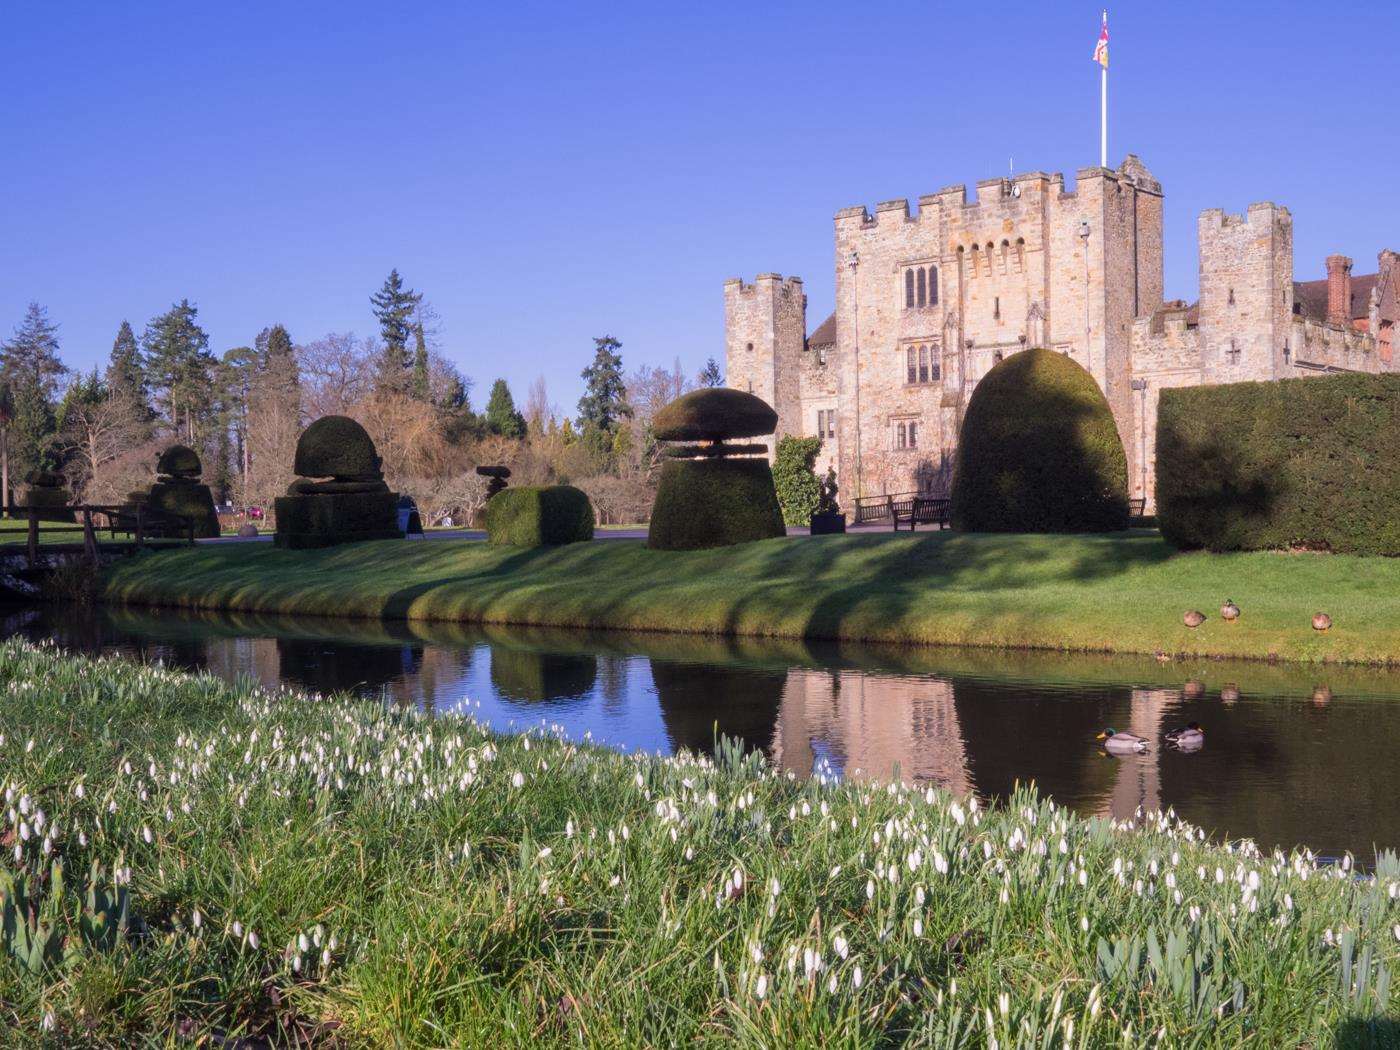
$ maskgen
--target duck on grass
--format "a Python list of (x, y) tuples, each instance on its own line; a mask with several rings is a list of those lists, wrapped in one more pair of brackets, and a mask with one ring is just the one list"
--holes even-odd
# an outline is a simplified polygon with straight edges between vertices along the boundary
[(1385, 853), (1367, 876), (1301, 852), (1265, 854), (1250, 844), (1216, 845), (1168, 812), (1121, 823), (1077, 817), (1025, 789), (993, 807), (923, 785), (793, 777), (726, 743), (712, 757), (626, 754), (560, 738), (552, 729), (501, 737), (467, 716), (429, 715), (346, 698), (279, 693), (110, 660), (90, 662), (11, 642), (0, 648), (0, 752), (5, 920), (0, 963), (0, 1023), (16, 1042), (125, 1047), (179, 1036), (194, 1045), (304, 1045), (898, 1045), (919, 1047), (1173, 1045), (1331, 1045), (1338, 1031), (1373, 1031), (1396, 1006), (1391, 977), (1400, 957), (1400, 861)]

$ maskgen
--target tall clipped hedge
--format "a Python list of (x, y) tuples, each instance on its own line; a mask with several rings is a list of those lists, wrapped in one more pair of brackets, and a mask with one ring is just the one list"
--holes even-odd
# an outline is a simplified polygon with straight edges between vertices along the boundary
[(648, 543), (653, 549), (688, 550), (718, 547), (784, 536), (786, 532), (774, 487), (772, 472), (766, 459), (757, 457), (702, 460), (666, 460), (663, 464), (649, 526)]
[(1163, 390), (1158, 413), (1156, 480), (1157, 516), (1163, 535), (1178, 547), (1223, 550), (1303, 548), (1369, 555), (1400, 555), (1400, 375), (1344, 375)]
[(519, 547), (565, 544), (593, 539), (595, 514), (587, 495), (574, 486), (559, 485), (546, 487), (512, 487), (500, 491), (486, 503), (484, 517), (489, 543)]
[(951, 513), (954, 527), (966, 531), (1005, 532), (1093, 532), (1125, 529), (1129, 521), (1126, 456), (1109, 406), (1093, 377), (1067, 356), (1042, 348), (1016, 353), (994, 367), (975, 388), (964, 417), (955, 466)]
[(821, 439), (817, 437), (804, 437), (786, 436), (778, 441), (772, 470), (775, 488), (786, 525), (808, 525), (820, 499), (821, 484), (814, 472), (815, 461), (821, 447)]

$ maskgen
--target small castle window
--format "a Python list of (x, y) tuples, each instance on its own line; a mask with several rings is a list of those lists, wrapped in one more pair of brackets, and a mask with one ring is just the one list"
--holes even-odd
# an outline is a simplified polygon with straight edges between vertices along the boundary
[(1024, 268), (1024, 263), (1025, 245), (1024, 238), (1018, 238), (1016, 245), (1016, 272), (1022, 272)]
[(935, 347), (930, 349), (931, 367), (931, 381), (936, 382), (940, 381), (941, 377), (941, 369), (940, 364), (937, 358), (937, 348)]
[(824, 345), (817, 349), (817, 361), (819, 366), (824, 367), (827, 363), (827, 349)]
[(1236, 301), (1234, 290), (1231, 286), (1228, 292), (1228, 304), (1234, 306)]
[(913, 269), (906, 269), (905, 274), (905, 286), (906, 308), (912, 308), (915, 304), (915, 279)]
[(994, 297), (994, 320), (1001, 320), (1000, 301), (999, 297)]
[(913, 346), (906, 348), (906, 382), (911, 385), (917, 382), (917, 361), (916, 350)]
[(921, 307), (926, 306), (926, 277), (925, 270), (920, 266), (916, 271), (917, 295), (917, 305)]
[(908, 422), (908, 448), (917, 448), (917, 431), (918, 425), (915, 421)]
[(836, 425), (836, 410), (817, 410), (817, 416), (816, 437), (827, 439), (834, 438)]
[(1234, 339), (1231, 339), (1229, 346), (1226, 352), (1230, 365), (1238, 365), (1241, 351)]
[(754, 348), (753, 342), (748, 342), (746, 346), (747, 351), (752, 352)]
[(897, 424), (896, 433), (896, 449), (903, 449), (907, 447), (907, 431), (905, 423), (901, 422)]
[(936, 267), (930, 266), (928, 269), (928, 305), (935, 306), (938, 302), (938, 272)]
[(929, 380), (929, 371), (928, 348), (925, 346), (920, 346), (918, 351), (919, 371), (919, 383), (927, 383)]

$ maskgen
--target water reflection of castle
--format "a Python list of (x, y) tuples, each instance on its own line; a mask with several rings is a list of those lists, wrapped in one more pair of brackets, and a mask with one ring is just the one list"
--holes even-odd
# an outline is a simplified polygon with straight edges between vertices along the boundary
[[(1044, 791), (1061, 798), (1098, 799), (1093, 808), (1104, 815), (1126, 819), (1140, 806), (1156, 810), (1162, 807), (1161, 751), (1123, 761), (1099, 759), (1090, 745), (1104, 705), (1111, 706), (1121, 728), (1154, 740), (1160, 739), (1169, 710), (1179, 701), (1180, 691), (1156, 689), (1121, 690), (1116, 704), (1107, 695), (1091, 706), (1062, 704), (1049, 720), (1042, 701), (1019, 702), (1002, 694), (1005, 687), (947, 680), (847, 671), (835, 672), (796, 670), (788, 672), (771, 745), (773, 762), (804, 775), (815, 770), (823, 759), (835, 770), (851, 776), (889, 777), (897, 771), (901, 779), (929, 782), (957, 793), (1003, 794), (1033, 776)], [(1046, 734), (1047, 720), (1057, 731)], [(1061, 753), (1048, 753), (1040, 743)]]

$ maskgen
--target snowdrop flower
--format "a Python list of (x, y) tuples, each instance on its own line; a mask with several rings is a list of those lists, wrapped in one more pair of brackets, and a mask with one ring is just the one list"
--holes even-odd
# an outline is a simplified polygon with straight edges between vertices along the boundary
[(840, 934), (836, 934), (833, 938), (833, 948), (843, 961), (848, 955), (848, 941)]
[(766, 974), (760, 974), (757, 980), (755, 988), (755, 997), (761, 1000), (765, 997), (768, 985), (768, 978)]
[(511, 780), (512, 786), (517, 789), (523, 787), (524, 781), (524, 775), (518, 771), (513, 774)]
[(851, 979), (852, 987), (858, 989), (863, 984), (863, 975), (862, 968), (857, 964), (854, 968)]

